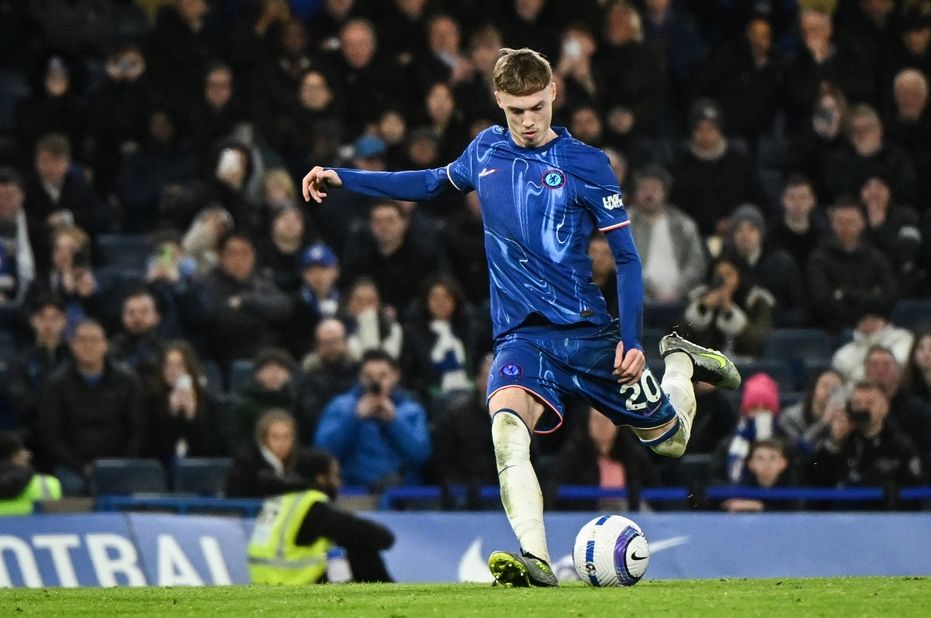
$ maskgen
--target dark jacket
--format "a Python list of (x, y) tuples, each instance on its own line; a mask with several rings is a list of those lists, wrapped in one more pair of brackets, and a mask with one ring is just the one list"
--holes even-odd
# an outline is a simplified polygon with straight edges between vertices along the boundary
[(807, 295), (801, 272), (790, 255), (783, 250), (764, 247), (763, 253), (753, 265), (747, 260), (734, 254), (735, 258), (742, 267), (749, 283), (765, 289), (773, 296), (775, 303), (772, 308), (773, 326), (777, 328), (784, 327), (802, 327), (810, 324), (810, 312)]
[(148, 388), (148, 399), (149, 409), (146, 454), (168, 464), (175, 458), (179, 441), (183, 440), (187, 444), (185, 457), (207, 457), (220, 455), (224, 450), (220, 433), (218, 408), (216, 403), (206, 390), (197, 391), (197, 408), (194, 417), (190, 420), (185, 417), (183, 412), (173, 413), (169, 406), (170, 389), (159, 384)]
[(433, 434), (435, 453), (435, 462), (439, 481), (444, 484), (454, 484), (458, 483), (484, 485), (496, 485), (498, 479), (488, 411), (486, 406), (484, 393), (476, 391), (470, 395), (454, 398), (446, 409), (437, 409), (435, 415), (437, 419)]
[(319, 421), (324, 409), (332, 399), (353, 387), (358, 378), (358, 364), (348, 357), (334, 363), (324, 363), (314, 358), (309, 365), (305, 363), (305, 369), (298, 379), (298, 409), (299, 430), (302, 443), (312, 442)]
[(263, 498), (301, 490), (306, 487), (306, 481), (294, 472), (291, 466), (286, 466), (283, 474), (278, 474), (273, 466), (264, 457), (257, 443), (253, 440), (241, 448), (234, 457), (233, 463), (226, 480), (225, 496), (231, 498)]
[(251, 440), (255, 432), (256, 422), (263, 413), (273, 408), (282, 409), (293, 415), (296, 411), (297, 401), (293, 384), (293, 380), (287, 384), (279, 391), (267, 391), (253, 378), (245, 382), (239, 390), (237, 403), (230, 409), (225, 420), (229, 450), (234, 453), (244, 444)]
[[(275, 326), (288, 318), (291, 308), (289, 299), (268, 280), (256, 274), (243, 281), (238, 281), (227, 275), (218, 268), (203, 278), (194, 288), (193, 297), (188, 299), (193, 321), (206, 329), (208, 348), (215, 354), (215, 359), (224, 369), (229, 367), (233, 360), (240, 358), (253, 358), (261, 348), (276, 344), (278, 339)], [(240, 296), (242, 300), (239, 309), (234, 309), (227, 303), (233, 296)]]
[(39, 430), (47, 461), (52, 466), (62, 465), (78, 471), (95, 459), (109, 457), (137, 457), (142, 455), (146, 432), (143, 388), (137, 376), (128, 366), (107, 360), (99, 383), (95, 386), (89, 385), (71, 362), (55, 371), (48, 379), (39, 410)]
[(29, 446), (35, 449), (37, 437), (36, 426), (38, 418), (38, 407), (45, 383), (50, 374), (70, 359), (70, 352), (67, 346), (62, 344), (53, 350), (49, 350), (32, 345), (20, 352), (9, 371), (7, 391), (13, 411), (13, 428), (21, 433)]
[(0, 463), (0, 500), (9, 500), (17, 497), (26, 489), (35, 474), (35, 470), (30, 466), (17, 465), (9, 462)]
[(811, 254), (807, 267), (807, 276), (809, 296), (816, 320), (822, 327), (834, 332), (853, 327), (861, 313), (865, 303), (879, 301), (891, 304), (897, 297), (897, 293), (894, 274), (885, 256), (872, 246), (863, 243), (851, 252), (845, 251), (834, 238), (825, 241)]

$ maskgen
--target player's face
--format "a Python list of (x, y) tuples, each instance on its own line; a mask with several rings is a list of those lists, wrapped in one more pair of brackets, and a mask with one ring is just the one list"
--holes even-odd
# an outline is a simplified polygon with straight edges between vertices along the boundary
[(518, 96), (496, 91), (496, 100), (500, 108), (504, 111), (507, 122), (508, 128), (515, 143), (519, 146), (527, 148), (534, 148), (544, 145), (554, 137), (551, 133), (552, 106), (555, 95), (555, 83), (539, 91), (529, 95)]

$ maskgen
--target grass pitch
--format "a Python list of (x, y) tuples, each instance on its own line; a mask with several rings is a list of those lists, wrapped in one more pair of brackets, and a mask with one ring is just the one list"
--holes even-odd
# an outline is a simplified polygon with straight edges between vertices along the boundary
[(519, 618), (527, 615), (543, 618), (571, 617), (722, 616), (844, 616), (931, 616), (931, 577), (901, 577), (897, 578), (851, 578), (739, 580), (644, 581), (631, 588), (594, 589), (577, 582), (557, 589), (507, 589), (475, 584), (412, 585), (408, 584), (359, 584), (300, 587), (251, 587), (76, 589), (7, 590), (0, 593), (0, 616), (208, 616), (216, 618), (232, 615), (413, 618), (422, 616), (445, 617)]

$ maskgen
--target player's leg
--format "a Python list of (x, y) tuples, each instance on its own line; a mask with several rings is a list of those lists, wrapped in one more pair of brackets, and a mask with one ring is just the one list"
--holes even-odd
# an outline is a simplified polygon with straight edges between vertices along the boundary
[(544, 412), (544, 404), (528, 391), (518, 387), (506, 387), (494, 392), (489, 401), (489, 410), (492, 416), (492, 436), (496, 459), (502, 503), (512, 528), (519, 541), (521, 555), (498, 551), (492, 553), (489, 559), (489, 566), (498, 583), (510, 586), (550, 586), (558, 584), (549, 565), (550, 561), (543, 519), (543, 497), (539, 482), (530, 460), (531, 431)]
[(661, 385), (675, 411), (675, 417), (662, 426), (645, 430), (635, 430), (642, 442), (662, 456), (679, 457), (684, 453), (689, 440), (697, 405), (692, 380), (708, 382), (722, 388), (735, 389), (740, 386), (740, 375), (733, 363), (720, 352), (699, 346), (681, 337), (675, 332), (661, 339), (660, 351), (664, 358), (665, 368)]

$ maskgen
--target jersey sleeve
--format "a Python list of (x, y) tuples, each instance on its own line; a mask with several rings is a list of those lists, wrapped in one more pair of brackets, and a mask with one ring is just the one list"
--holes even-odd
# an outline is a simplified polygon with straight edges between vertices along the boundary
[(479, 143), (484, 133), (480, 133), (469, 145), (455, 161), (446, 166), (446, 173), (449, 181), (456, 189), (463, 193), (467, 193), (475, 188), (475, 172)]
[(599, 230), (605, 232), (629, 225), (629, 219), (623, 201), (623, 196), (616, 177), (606, 155), (600, 151), (595, 151), (589, 159), (588, 172), (579, 191), (579, 200), (592, 216)]

